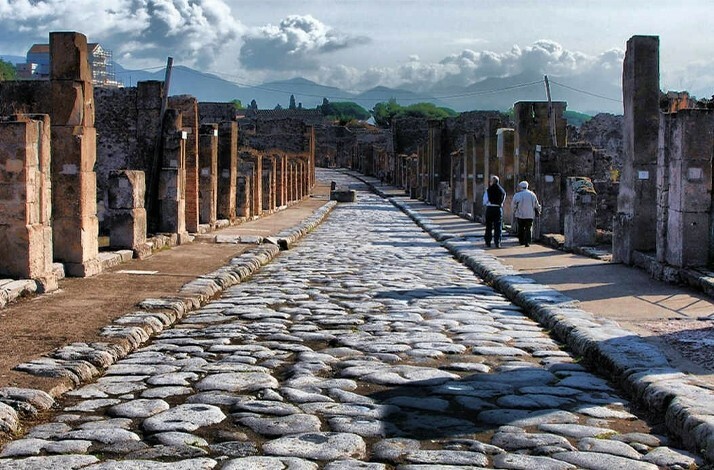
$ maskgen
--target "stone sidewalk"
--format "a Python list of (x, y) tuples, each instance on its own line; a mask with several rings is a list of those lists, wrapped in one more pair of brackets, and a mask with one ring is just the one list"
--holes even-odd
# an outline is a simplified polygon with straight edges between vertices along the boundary
[[(630, 395), (632, 399), (655, 416), (664, 416), (667, 428), (685, 442), (695, 443), (710, 460), (714, 460), (714, 372), (711, 367), (712, 331), (714, 324), (714, 305), (708, 297), (691, 289), (675, 286), (651, 279), (639, 269), (602, 261), (535, 244), (528, 248), (521, 247), (514, 237), (505, 238), (502, 249), (486, 248), (483, 241), (484, 226), (406, 196), (401, 189), (382, 184), (378, 179), (348, 172), (371, 186), (374, 191), (401, 209), (463, 262), (512, 301), (527, 310), (530, 315)], [(677, 334), (659, 334), (656, 327), (663, 327), (673, 322), (681, 324), (676, 330), (680, 333), (690, 325), (701, 333), (678, 345)]]

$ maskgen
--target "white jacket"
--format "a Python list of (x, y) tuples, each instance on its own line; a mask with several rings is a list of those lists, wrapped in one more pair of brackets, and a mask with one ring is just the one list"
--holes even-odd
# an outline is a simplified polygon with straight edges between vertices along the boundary
[(512, 208), (514, 216), (521, 219), (534, 219), (536, 210), (540, 213), (542, 207), (533, 191), (527, 189), (523, 189), (515, 194), (512, 199)]

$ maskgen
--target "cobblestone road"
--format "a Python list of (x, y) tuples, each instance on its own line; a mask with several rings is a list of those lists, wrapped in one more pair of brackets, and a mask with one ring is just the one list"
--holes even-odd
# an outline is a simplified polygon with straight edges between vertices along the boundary
[(650, 429), (606, 381), (591, 374), (514, 305), (488, 287), (388, 202), (362, 191), (357, 203), (338, 206), (325, 223), (246, 282), (226, 291), (222, 297), (200, 309), (144, 347), (109, 368), (100, 380), (70, 393), (53, 422), (35, 427), (23, 438), (5, 445), (0, 468), (183, 469), (408, 469), (495, 468), (554, 469), (584, 468), (609, 469), (689, 468), (695, 459), (669, 446), (668, 440)]

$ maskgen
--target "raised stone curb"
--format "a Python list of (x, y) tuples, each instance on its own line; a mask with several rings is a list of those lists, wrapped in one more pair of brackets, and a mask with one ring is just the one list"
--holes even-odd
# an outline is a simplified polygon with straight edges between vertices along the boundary
[(610, 320), (600, 319), (578, 307), (579, 302), (546, 285), (537, 283), (483, 250), (475, 247), (473, 240), (457, 237), (440, 229), (427, 218), (412, 210), (398, 198), (392, 197), (369, 181), (357, 176), (377, 194), (387, 199), (406, 214), (457, 258), (511, 301), (525, 309), (529, 315), (571, 348), (574, 353), (583, 357), (625, 390), (635, 402), (653, 416), (663, 420), (668, 430), (690, 449), (701, 453), (710, 461), (714, 461), (714, 394), (708, 386), (670, 366), (662, 351)]
[(231, 259), (229, 264), (185, 284), (175, 296), (146, 299), (138, 304), (139, 309), (118, 318), (101, 330), (101, 336), (112, 339), (112, 343), (74, 343), (55, 350), (47, 357), (43, 357), (18, 365), (14, 369), (39, 376), (65, 379), (63, 385), (58, 385), (48, 393), (39, 390), (8, 387), (0, 388), (0, 432), (16, 433), (21, 425), (21, 418), (32, 416), (39, 410), (46, 410), (54, 406), (54, 399), (68, 391), (99, 376), (108, 367), (140, 347), (154, 336), (177, 322), (228, 288), (243, 282), (276, 257), (281, 249), (293, 244), (320, 224), (335, 206), (337, 202), (329, 201), (293, 228), (281, 231), (274, 238), (278, 243), (258, 245)]

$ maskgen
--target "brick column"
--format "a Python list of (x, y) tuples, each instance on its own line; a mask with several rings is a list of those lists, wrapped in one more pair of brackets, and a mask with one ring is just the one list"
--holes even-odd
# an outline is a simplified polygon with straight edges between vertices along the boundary
[(245, 166), (241, 166), (241, 173), (236, 180), (236, 216), (240, 218), (247, 219), (252, 218), (251, 205), (251, 193), (252, 189), (250, 186), (252, 169), (248, 170)]
[(286, 182), (287, 176), (287, 169), (286, 165), (287, 159), (287, 155), (277, 155), (276, 160), (276, 207), (283, 207), (287, 205), (287, 186)]
[(201, 124), (199, 132), (199, 166), (200, 170), (199, 183), (199, 219), (200, 223), (215, 226), (217, 218), (218, 168), (218, 124)]
[(101, 271), (101, 265), (98, 259), (98, 227), (96, 192), (96, 174), (94, 170), (96, 159), (96, 131), (94, 127), (94, 106), (92, 78), (88, 62), (86, 37), (80, 33), (68, 32), (50, 32), (50, 75), (51, 85), (52, 179), (53, 243), (55, 259), (64, 263), (66, 273), (71, 276), (84, 277), (95, 275)]
[(232, 222), (237, 216), (236, 204), (238, 167), (237, 149), (238, 145), (238, 126), (236, 122), (224, 122), (219, 124), (218, 157), (218, 185), (217, 218), (227, 219)]
[(250, 176), (251, 201), (250, 205), (252, 218), (253, 217), (262, 215), (262, 156), (254, 152), (242, 151), (239, 156), (240, 160), (239, 171), (240, 175)]
[(115, 248), (124, 249), (132, 249), (136, 258), (144, 259), (151, 254), (151, 249), (146, 245), (147, 217), (144, 205), (145, 197), (145, 175), (143, 171), (115, 170), (110, 172), (108, 184), (108, 202), (111, 220), (110, 237), (110, 245)]
[(52, 272), (52, 230), (51, 223), (50, 134), (50, 121), (48, 116), (36, 115), (31, 119), (26, 116), (15, 116), (12, 121), (0, 123), (0, 211), (3, 215), (0, 221), (0, 276), (8, 276), (20, 279), (36, 279), (42, 291), (51, 291), (57, 289), (57, 281)]
[(162, 165), (159, 176), (159, 191), (158, 195), (159, 217), (158, 231), (177, 234), (179, 243), (185, 242), (188, 238), (185, 220), (185, 188), (186, 182), (185, 171), (186, 145), (187, 137), (186, 132), (182, 130), (182, 116), (180, 112), (174, 109), (166, 109), (163, 128), (163, 152)]
[(271, 155), (262, 157), (262, 201), (261, 206), (263, 212), (270, 213), (274, 212), (275, 208), (275, 157)]
[(613, 221), (613, 261), (632, 264), (634, 251), (652, 251), (656, 249), (656, 181), (659, 120), (659, 38), (655, 36), (633, 36), (628, 42), (623, 68), (623, 94), (624, 110), (623, 143), (624, 159), (618, 195), (618, 210)]
[(168, 106), (177, 110), (182, 114), (182, 129), (185, 133), (185, 163), (183, 171), (185, 175), (185, 215), (186, 231), (197, 234), (200, 221), (199, 210), (200, 205), (199, 192), (199, 149), (198, 136), (199, 132), (198, 111), (198, 103), (194, 97), (185, 95), (170, 97)]

